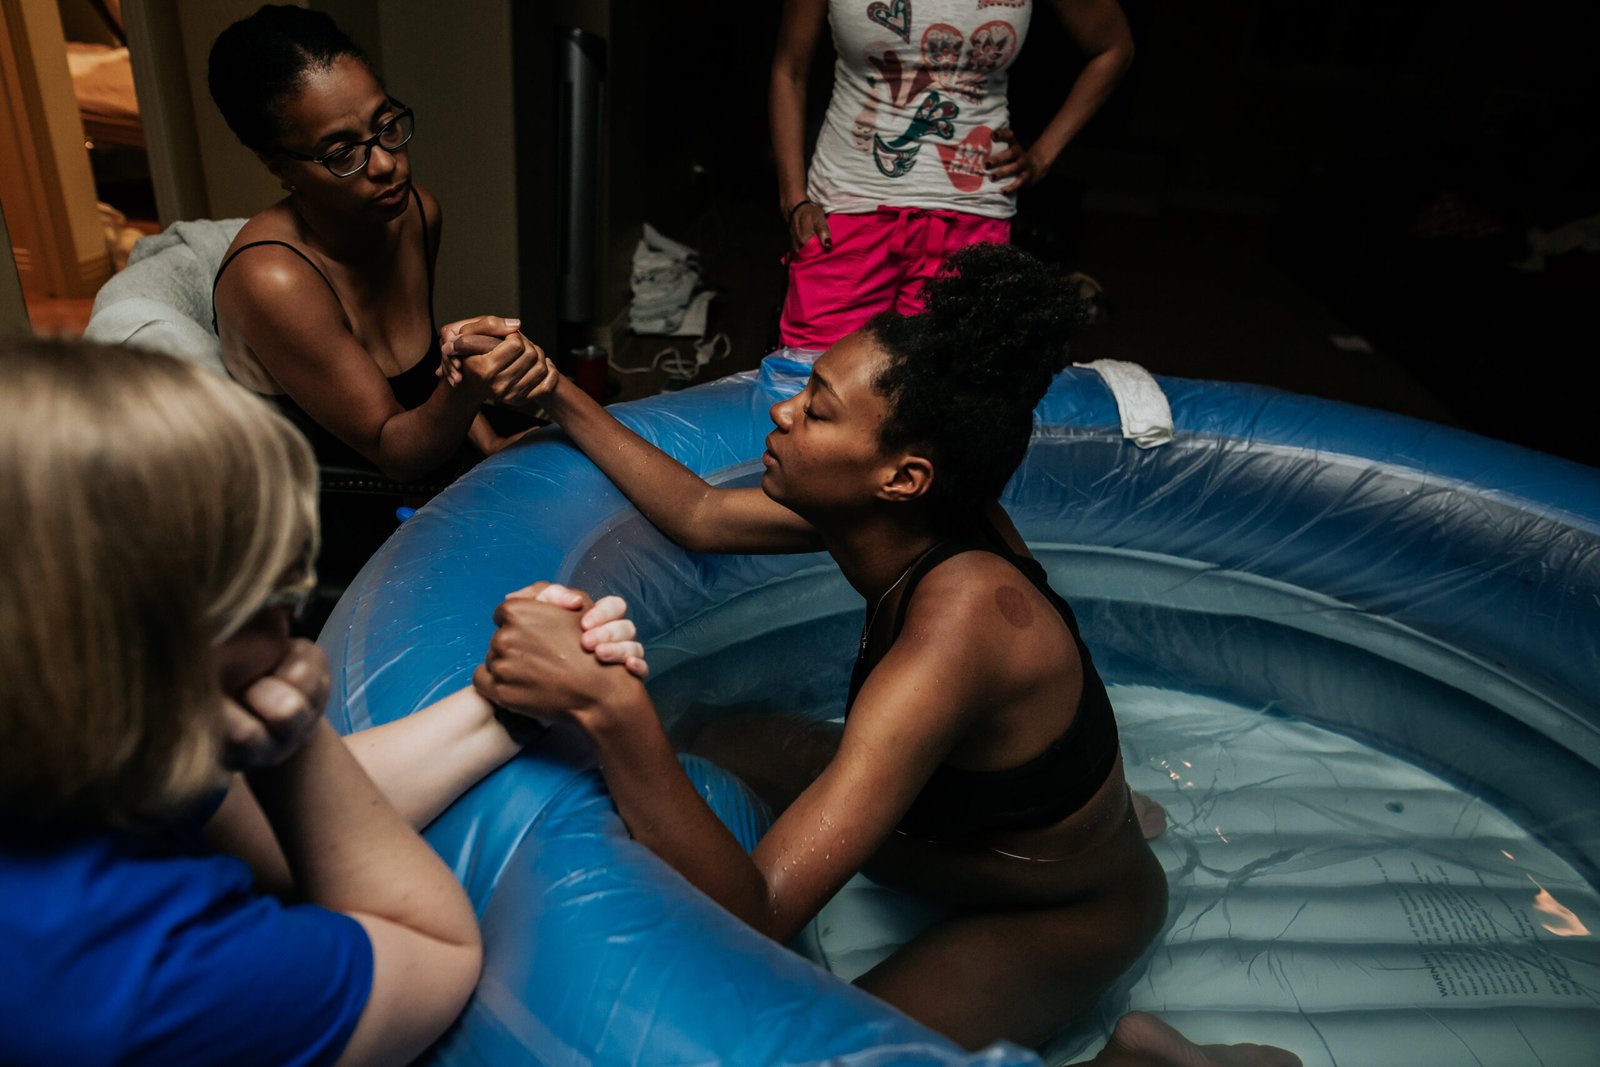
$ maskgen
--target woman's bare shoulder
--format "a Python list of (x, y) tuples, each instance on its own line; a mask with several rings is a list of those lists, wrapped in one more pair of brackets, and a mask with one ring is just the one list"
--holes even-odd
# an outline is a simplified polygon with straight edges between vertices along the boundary
[(996, 583), (1014, 580), (1028, 584), (1017, 568), (995, 553), (979, 547), (956, 553), (932, 568), (918, 585), (919, 592), (925, 589), (941, 598), (949, 598), (992, 586)]
[(957, 554), (932, 569), (918, 585), (906, 610), (907, 628), (918, 627), (931, 634), (947, 634), (969, 646), (981, 646), (990, 640), (1008, 644), (1016, 638), (1018, 630), (1031, 630), (1034, 620), (1055, 617), (1049, 601), (1018, 568), (997, 554), (979, 549)]
[(442, 205), (435, 195), (426, 187), (419, 183), (413, 181), (412, 186), (420, 199), (426, 216), (430, 224), (430, 228), (436, 228), (442, 217)]
[[(312, 251), (301, 242), (291, 220), (269, 218), (272, 208), (249, 221), (232, 242), (227, 254), (227, 265), (216, 282), (215, 299), (219, 316), (239, 325), (245, 323), (264, 324), (295, 320), (324, 324), (345, 321), (342, 305)], [(277, 242), (254, 248), (246, 247), (261, 242)]]
[[(218, 281), (218, 299), (230, 296), (248, 298), (253, 295), (270, 296), (277, 292), (287, 291), (292, 294), (313, 280), (326, 289), (313, 272), (314, 252), (302, 241), (293, 213), (285, 202), (280, 201), (249, 219), (231, 242), (223, 261), (228, 265)], [(257, 249), (248, 246), (265, 244)]]
[(262, 241), (284, 241), (299, 246), (297, 228), (293, 214), (286, 199), (276, 203), (250, 217), (236, 234), (227, 251), (229, 256), (246, 245)]

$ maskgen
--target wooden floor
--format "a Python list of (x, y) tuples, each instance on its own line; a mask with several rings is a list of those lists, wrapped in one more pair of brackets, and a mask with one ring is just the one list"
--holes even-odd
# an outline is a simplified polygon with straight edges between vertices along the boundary
[(35, 334), (44, 337), (75, 338), (81, 335), (89, 317), (94, 297), (72, 298), (28, 297), (26, 301), (30, 324)]

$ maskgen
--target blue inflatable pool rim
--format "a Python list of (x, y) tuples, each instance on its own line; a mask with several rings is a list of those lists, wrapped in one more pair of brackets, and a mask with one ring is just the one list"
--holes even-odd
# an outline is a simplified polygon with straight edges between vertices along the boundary
[[(1574, 828), (1570, 812), (1595, 814), (1600, 722), (1593, 671), (1600, 658), (1600, 471), (1416, 420), (1264, 389), (1162, 378), (1178, 431), (1173, 444), (1144, 452), (1121, 438), (1116, 405), (1095, 373), (1073, 368), (1060, 375), (1037, 410), (1034, 446), (1003, 500), (1029, 541), (1160, 559), (1311, 592), (1338, 614), (1376, 620), (1437, 661), (1441, 684), (1485, 684), (1498, 747), (1454, 768), (1514, 807), (1552, 798), (1532, 816), (1569, 831), (1557, 844), (1592, 880), (1600, 853), (1593, 822)], [(435, 1064), (554, 1063), (1030, 1063), (1033, 1054), (1004, 1044), (973, 1056), (732, 920), (626, 836), (580, 738), (559, 730), (469, 792), (428, 830), (428, 838), (462, 878), (482, 917), (489, 953), (483, 983), (464, 1017), (430, 1055)], [(683, 628), (748, 590), (831, 564), (822, 556), (712, 557), (683, 552), (650, 527), (580, 453), (552, 430), (488, 460), (409, 519), (356, 579), (321, 638), (334, 668), (333, 718), (343, 732), (398, 718), (466, 683), (492, 632), (491, 612), (506, 591), (545, 577), (628, 598), (645, 639)], [(610, 410), (700, 474), (720, 483), (754, 482), (771, 404), (801, 388), (809, 367), (804, 354), (778, 353), (752, 373)], [(698, 784), (748, 847), (766, 824), (760, 806), (717, 769), (690, 762)], [(1407, 748), (1406, 731), (1378, 721), (1343, 725)], [(656, 670), (670, 669), (678, 650), (651, 647)]]

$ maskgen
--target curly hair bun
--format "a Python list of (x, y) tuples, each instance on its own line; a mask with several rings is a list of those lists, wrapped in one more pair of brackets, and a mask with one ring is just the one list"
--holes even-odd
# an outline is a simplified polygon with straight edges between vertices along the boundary
[(938, 275), (922, 291), (929, 330), (943, 342), (936, 347), (969, 378), (979, 382), (1012, 383), (1030, 408), (1039, 400), (1052, 377), (1067, 365), (1070, 338), (1091, 319), (1092, 308), (1051, 268), (1025, 251), (1008, 245), (978, 244), (961, 249), (946, 260)]
[(1032, 428), (1032, 412), (1054, 377), (1067, 363), (1070, 337), (1091, 319), (1093, 309), (1063, 277), (1030, 254), (1007, 245), (976, 244), (954, 253), (922, 291), (924, 311), (910, 316), (882, 313), (867, 328), (889, 354), (889, 364), (876, 381), (877, 390), (889, 401), (890, 413), (879, 434), (886, 445), (917, 445), (929, 448), (938, 470), (932, 498), (963, 506), (992, 502), (1020, 462)]

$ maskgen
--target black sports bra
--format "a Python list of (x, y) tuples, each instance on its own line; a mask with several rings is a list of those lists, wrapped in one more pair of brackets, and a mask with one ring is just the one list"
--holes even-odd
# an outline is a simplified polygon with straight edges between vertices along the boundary
[(956, 841), (987, 830), (1036, 828), (1053, 824), (1086, 804), (1107, 780), (1119, 755), (1119, 737), (1109, 698), (1084, 644), (1071, 606), (1049, 586), (1044, 569), (1036, 560), (1013, 553), (996, 531), (984, 523), (983, 528), (939, 542), (909, 573), (889, 637), (876, 657), (861, 651), (851, 676), (846, 715), (869, 674), (898, 637), (916, 585), (938, 565), (960, 553), (976, 550), (998, 555), (1017, 569), (1054, 605), (1075, 641), (1083, 672), (1082, 691), (1076, 712), (1065, 732), (1037, 756), (1016, 767), (980, 772), (946, 765), (938, 767), (903, 818), (898, 829), (909, 835), (934, 842)]
[[(427, 350), (418, 362), (400, 373), (386, 379), (397, 402), (404, 410), (413, 410), (429, 400), (438, 383), (437, 372), (442, 356), (432, 305), (434, 279), (431, 247), (429, 243), (427, 221), (420, 196), (413, 185), (411, 191), (421, 222), (424, 261), (427, 273), (430, 327), (432, 338)], [(371, 462), (316, 421), (287, 394), (267, 394), (266, 398), (299, 428), (311, 443), (315, 454), (321, 464), (370, 468)], [(245, 251), (254, 247), (274, 245), (286, 248), (308, 262), (338, 299), (338, 292), (328, 277), (306, 253), (294, 245), (280, 240), (264, 240), (247, 243), (234, 250), (219, 266), (213, 285), (213, 331), (216, 327), (215, 292), (216, 286), (227, 267)]]

